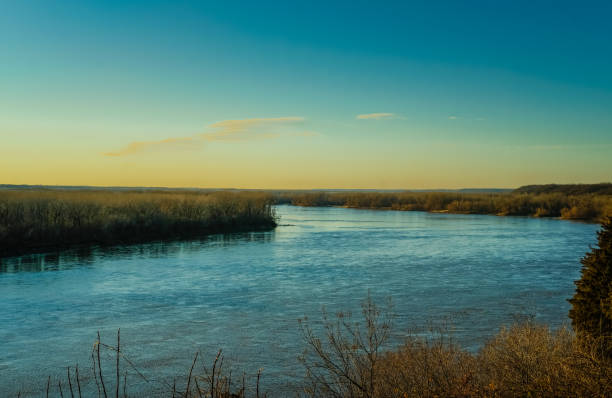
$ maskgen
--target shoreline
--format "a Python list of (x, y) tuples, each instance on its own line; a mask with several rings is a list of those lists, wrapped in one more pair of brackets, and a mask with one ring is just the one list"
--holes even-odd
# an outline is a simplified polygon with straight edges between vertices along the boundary
[(54, 254), (66, 251), (83, 249), (81, 250), (86, 250), (98, 248), (105, 249), (115, 247), (145, 244), (156, 243), (168, 243), (204, 239), (216, 235), (238, 234), (243, 233), (272, 231), (279, 225), (275, 221), (273, 224), (260, 226), (234, 229), (228, 229), (210, 230), (205, 232), (190, 234), (140, 239), (109, 241), (89, 241), (59, 245), (51, 244), (32, 247), (26, 250), (4, 251), (0, 252), (0, 264), (4, 260), (32, 255), (37, 255)]
[(549, 216), (521, 215), (517, 215), (498, 213), (460, 212), (462, 211), (438, 210), (431, 210), (401, 209), (390, 207), (365, 207), (341, 205), (329, 205), (325, 206), (321, 205), (286, 204), (286, 205), (299, 207), (314, 208), (340, 208), (362, 210), (396, 211), (407, 212), (420, 212), (434, 214), (468, 215), (480, 215), (500, 217), (526, 218), (535, 219), (543, 219), (575, 222), (591, 224), (601, 224), (602, 220), (587, 218), (564, 218), (560, 216)]

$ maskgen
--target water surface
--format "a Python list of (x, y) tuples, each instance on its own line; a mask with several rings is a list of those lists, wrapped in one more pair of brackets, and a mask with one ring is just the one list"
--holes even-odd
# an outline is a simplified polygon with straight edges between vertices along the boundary
[(125, 352), (152, 381), (145, 383), (130, 372), (131, 390), (145, 397), (166, 387), (174, 375), (186, 374), (196, 350), (209, 360), (222, 347), (229, 359), (251, 374), (263, 367), (264, 385), (277, 391), (299, 380), (303, 371), (296, 358), (303, 349), (297, 318), (319, 319), (322, 305), (330, 311), (349, 310), (356, 313), (368, 290), (377, 301), (391, 296), (396, 315), (395, 342), (409, 330), (433, 323), (450, 325), (456, 339), (470, 349), (477, 349), (483, 340), (518, 317), (530, 316), (556, 327), (567, 321), (568, 299), (573, 293), (573, 281), (579, 277), (579, 260), (596, 240), (597, 225), (546, 219), (365, 210), (279, 206), (280, 225), (275, 231), (217, 236), (195, 241), (145, 244), (107, 249), (84, 248), (56, 254), (46, 254), (5, 259), (0, 264), (0, 395), (7, 396), (20, 390), (33, 392), (42, 389), (48, 374), (55, 375), (78, 362), (81, 367), (91, 366), (89, 356), (98, 329), (104, 342), (112, 343), (116, 330), (120, 328)]

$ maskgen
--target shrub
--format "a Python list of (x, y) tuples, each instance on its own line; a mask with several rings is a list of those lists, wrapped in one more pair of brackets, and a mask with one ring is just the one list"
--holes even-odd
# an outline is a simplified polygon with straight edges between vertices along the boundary
[(430, 334), (426, 337), (408, 336), (402, 345), (394, 349), (388, 346), (389, 324), (369, 299), (364, 305), (363, 323), (354, 322), (341, 313), (335, 321), (324, 317), (325, 337), (319, 338), (307, 327), (304, 336), (308, 347), (304, 359), (307, 371), (305, 395), (310, 397), (363, 398), (451, 397), (514, 397), (518, 396), (543, 397), (573, 396), (580, 397), (608, 397), (612, 392), (612, 360), (599, 355), (597, 342), (578, 339), (570, 329), (565, 328), (555, 331), (530, 321), (503, 328), (476, 353), (469, 352), (456, 345), (447, 334), (440, 332)]
[(598, 233), (598, 247), (592, 248), (581, 261), (582, 267), (580, 280), (576, 281), (576, 291), (573, 298), (569, 300), (572, 306), (569, 315), (572, 321), (572, 325), (580, 337), (599, 340), (608, 355), (612, 354), (612, 219), (608, 219), (602, 226), (602, 228)]

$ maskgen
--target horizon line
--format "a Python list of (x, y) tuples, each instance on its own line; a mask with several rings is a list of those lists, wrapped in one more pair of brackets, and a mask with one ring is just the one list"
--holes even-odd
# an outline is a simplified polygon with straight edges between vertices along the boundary
[(611, 184), (612, 182), (600, 182), (596, 183), (567, 183), (563, 184), (555, 183), (526, 184), (515, 187), (473, 187), (451, 188), (352, 188), (271, 188), (249, 188), (227, 187), (193, 187), (183, 186), (179, 187), (159, 186), (143, 186), (121, 185), (71, 185), (49, 184), (0, 184), (0, 189), (13, 188), (39, 188), (62, 189), (79, 189), (77, 188), (92, 189), (155, 190), (199, 190), (228, 191), (232, 190), (239, 191), (383, 191), (390, 192), (413, 191), (442, 191), (483, 190), (514, 190), (524, 186), (537, 185), (586, 185)]

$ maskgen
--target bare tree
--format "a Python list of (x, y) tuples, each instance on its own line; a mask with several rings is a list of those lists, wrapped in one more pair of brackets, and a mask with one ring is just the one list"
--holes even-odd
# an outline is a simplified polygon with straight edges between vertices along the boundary
[(324, 338), (318, 337), (306, 318), (299, 321), (307, 348), (300, 359), (306, 368), (306, 376), (307, 382), (304, 391), (307, 396), (326, 397), (341, 397), (372, 398), (375, 394), (377, 364), (381, 357), (383, 347), (388, 340), (392, 323), (391, 306), (390, 300), (384, 310), (379, 310), (368, 293), (367, 299), (362, 304), (363, 323), (353, 320), (350, 313), (337, 313), (335, 319), (331, 319), (323, 309), (323, 318)]

